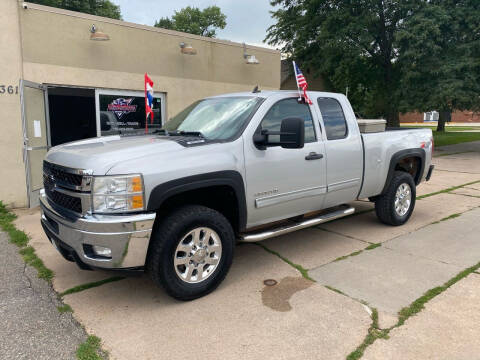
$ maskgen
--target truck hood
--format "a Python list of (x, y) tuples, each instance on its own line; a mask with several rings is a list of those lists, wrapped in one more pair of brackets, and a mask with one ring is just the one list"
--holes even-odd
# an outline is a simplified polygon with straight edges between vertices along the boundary
[(176, 142), (169, 139), (156, 136), (135, 136), (129, 137), (109, 136), (78, 141), (65, 144), (53, 148), (46, 154), (46, 160), (56, 164), (72, 168), (88, 170), (92, 170), (94, 175), (104, 175), (114, 166), (120, 162), (148, 156), (154, 154), (179, 151), (185, 148)]

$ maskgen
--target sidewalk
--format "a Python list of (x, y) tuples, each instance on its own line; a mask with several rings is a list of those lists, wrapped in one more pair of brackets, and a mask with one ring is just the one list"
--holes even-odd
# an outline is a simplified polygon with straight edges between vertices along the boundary
[(473, 273), (427, 303), (424, 310), (416, 316), (408, 320), (403, 327), (392, 330), (388, 340), (378, 339), (366, 352), (363, 359), (368, 360), (406, 360), (429, 359), (478, 359), (480, 352), (480, 274)]

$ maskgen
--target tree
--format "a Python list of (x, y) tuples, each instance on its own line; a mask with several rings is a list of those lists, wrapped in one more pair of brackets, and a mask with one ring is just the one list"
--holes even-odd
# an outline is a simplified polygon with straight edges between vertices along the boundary
[(439, 110), (439, 118), (437, 131), (445, 131), (445, 122), (449, 120), (453, 111), (458, 110), (480, 110), (480, 2), (476, 0), (433, 0), (424, 2), (422, 8), (405, 22), (405, 29), (399, 33), (398, 42), (400, 54), (398, 61), (402, 74), (399, 90), (400, 106), (403, 110), (424, 112), (434, 110)]
[(220, 8), (216, 6), (211, 6), (201, 10), (196, 7), (191, 7), (189, 6), (182, 9), (174, 14), (171, 19), (167, 17), (161, 19), (155, 22), (154, 26), (193, 34), (208, 37), (216, 37), (216, 29), (224, 29), (226, 25), (226, 15), (222, 13)]
[(108, 0), (30, 0), (31, 3), (35, 3), (48, 6), (60, 8), (68, 10), (81, 12), (115, 19), (121, 20), (121, 16), (120, 7)]
[(283, 51), (328, 79), (333, 91), (344, 92), (347, 86), (349, 87), (349, 97), (356, 109), (369, 116), (382, 116), (386, 118), (389, 126), (398, 126), (399, 120), (396, 88), (400, 77), (395, 59), (398, 55), (395, 45), (395, 38), (402, 24), (417, 7), (420, 0), (405, 0), (401, 1), (385, 0), (365, 0), (361, 1), (341, 0), (273, 0), (270, 4), (283, 6), (272, 13), (277, 22), (268, 29), (266, 40), (270, 45), (280, 45)]
[(163, 18), (163, 16), (161, 19), (155, 22), (154, 26), (156, 27), (173, 30), (175, 25), (173, 20), (167, 17)]

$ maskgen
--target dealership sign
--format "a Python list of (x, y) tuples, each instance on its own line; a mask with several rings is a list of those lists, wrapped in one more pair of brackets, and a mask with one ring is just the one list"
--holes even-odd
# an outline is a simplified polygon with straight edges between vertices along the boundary
[(132, 113), (136, 112), (137, 108), (137, 105), (131, 105), (131, 104), (134, 99), (132, 98), (124, 99), (126, 98), (118, 98), (114, 100), (113, 99), (112, 103), (108, 104), (107, 110), (115, 113), (116, 117), (120, 120), (125, 114)]
[[(145, 108), (145, 99), (143, 95), (138, 96), (127, 94), (122, 94), (120, 90), (118, 93), (110, 94), (99, 94), (100, 126), (102, 136), (106, 136), (119, 134), (124, 135), (130, 135), (145, 134), (146, 113)], [(154, 97), (153, 102), (154, 122), (148, 125), (149, 132), (152, 132), (162, 127), (161, 105), (161, 98)]]

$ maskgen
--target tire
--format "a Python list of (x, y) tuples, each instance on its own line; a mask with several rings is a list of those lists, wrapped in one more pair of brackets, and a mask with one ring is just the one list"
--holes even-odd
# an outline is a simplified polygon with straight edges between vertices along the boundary
[[(402, 225), (408, 221), (415, 207), (416, 189), (414, 181), (412, 177), (409, 173), (396, 170), (385, 193), (377, 198), (375, 202), (375, 209), (378, 219), (383, 223), (390, 225), (397, 226)], [(409, 190), (409, 196), (406, 195)], [(398, 202), (396, 207), (396, 199)]]
[(154, 283), (164, 288), (169, 295), (177, 299), (186, 301), (195, 299), (206, 295), (211, 292), (222, 282), (229, 270), (232, 262), (235, 244), (235, 236), (231, 224), (221, 213), (207, 207), (196, 205), (187, 205), (179, 208), (169, 215), (157, 226), (152, 234), (147, 262), (147, 269)]

